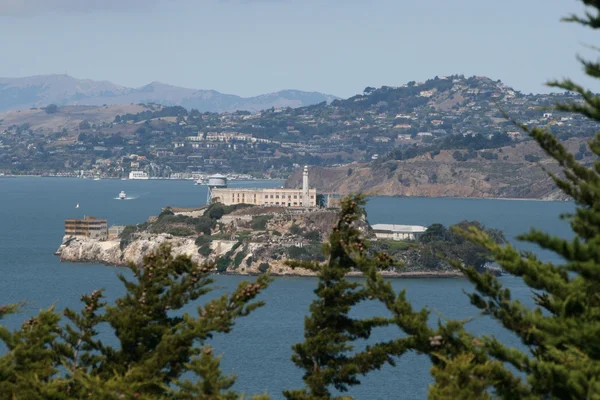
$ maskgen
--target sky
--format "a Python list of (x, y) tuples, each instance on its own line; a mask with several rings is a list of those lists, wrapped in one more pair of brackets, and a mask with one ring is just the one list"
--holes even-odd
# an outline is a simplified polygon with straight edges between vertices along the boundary
[(550, 79), (570, 77), (596, 91), (600, 89), (585, 77), (575, 55), (596, 56), (588, 47), (597, 44), (593, 31), (578, 25), (560, 22), (560, 18), (573, 13), (581, 14), (583, 8), (578, 0), (272, 0), (0, 0), (0, 77), (17, 77), (58, 73), (86, 79), (105, 80), (128, 87), (139, 87), (154, 81), (197, 89), (210, 89), (243, 96), (252, 96), (287, 89), (314, 91), (346, 97), (362, 92), (366, 86), (398, 86), (412, 80), (419, 81), (438, 76), (457, 74), (484, 76), (497, 79), (525, 93), (548, 92), (543, 83)]

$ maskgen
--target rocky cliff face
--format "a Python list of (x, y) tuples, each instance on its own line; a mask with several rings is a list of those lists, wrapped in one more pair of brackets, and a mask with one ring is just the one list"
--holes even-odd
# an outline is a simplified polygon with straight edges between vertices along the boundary
[[(319, 210), (300, 212), (279, 207), (251, 207), (237, 210), (222, 218), (210, 235), (194, 234), (183, 238), (166, 233), (151, 233), (161, 225), (165, 225), (165, 221), (160, 219), (143, 230), (126, 235), (121, 239), (102, 241), (93, 239), (65, 236), (58, 251), (61, 261), (72, 262), (89, 262), (125, 266), (131, 263), (142, 265), (144, 257), (152, 253), (165, 243), (170, 244), (173, 256), (186, 255), (197, 263), (214, 262), (215, 272), (242, 275), (254, 275), (268, 271), (273, 275), (315, 276), (314, 272), (300, 268), (293, 269), (286, 264), (287, 260), (326, 261), (322, 251), (322, 244), (329, 236), (338, 218), (337, 212), (333, 210)], [(394, 277), (455, 277), (461, 274), (447, 266), (423, 268), (419, 258), (420, 243), (405, 243), (405, 253), (394, 255), (398, 260), (404, 261), (402, 267), (384, 271), (384, 275)], [(365, 219), (356, 223), (366, 238), (373, 239), (373, 232)], [(377, 241), (377, 245), (386, 246), (386, 241)]]
[(187, 255), (197, 262), (202, 262), (206, 260), (198, 254), (198, 248), (192, 239), (174, 237), (166, 234), (158, 234), (156, 235), (141, 235), (123, 249), (121, 249), (120, 240), (113, 240), (101, 241), (93, 239), (65, 236), (59, 252), (61, 261), (78, 262), (96, 262), (111, 265), (124, 266), (131, 262), (138, 265), (142, 263), (144, 257), (153, 252), (163, 243), (169, 243), (172, 247), (172, 251), (175, 256), (180, 255)]
[[(117, 266), (126, 266), (131, 262), (137, 265), (141, 265), (145, 256), (151, 254), (163, 243), (169, 243), (172, 247), (173, 256), (187, 255), (195, 262), (201, 263), (214, 260), (219, 257), (225, 256), (230, 251), (229, 258), (235, 258), (238, 254), (242, 254), (241, 263), (245, 266), (239, 269), (231, 265), (223, 272), (232, 274), (249, 275), (262, 273), (261, 266), (276, 247), (273, 243), (251, 243), (245, 248), (233, 249), (238, 241), (218, 240), (211, 242), (212, 253), (209, 257), (204, 257), (198, 253), (199, 247), (195, 245), (193, 240), (177, 238), (168, 235), (160, 234), (136, 239), (124, 249), (120, 249), (120, 240), (101, 241), (94, 239), (64, 236), (63, 243), (57, 252), (62, 262), (86, 262)], [(276, 260), (269, 259), (269, 268), (273, 275), (290, 275), (313, 276), (313, 272), (302, 269), (293, 269), (285, 264), (286, 258), (281, 258)], [(264, 257), (256, 256), (261, 253)], [(252, 261), (254, 255), (256, 261)]]
[[(467, 161), (455, 161), (452, 151), (445, 150), (436, 155), (427, 154), (413, 159), (400, 161), (396, 160), (353, 164), (332, 168), (322, 168), (314, 167), (309, 169), (310, 184), (321, 192), (345, 195), (361, 192), (377, 196), (492, 198), (509, 198), (565, 200), (566, 196), (561, 193), (541, 166), (551, 171), (558, 171), (557, 164), (547, 158), (533, 141), (488, 151), (498, 155), (498, 160), (488, 160), (480, 157)], [(286, 187), (301, 187), (302, 172), (298, 169), (286, 182)], [(570, 140), (565, 143), (569, 151), (577, 151), (580, 140)], [(524, 161), (524, 155), (532, 155), (540, 158), (539, 163)]]
[[(225, 224), (213, 233), (211, 240), (197, 242), (195, 237), (179, 237), (164, 233), (151, 233), (147, 232), (135, 233), (126, 246), (122, 246), (120, 239), (103, 241), (93, 239), (65, 236), (58, 251), (61, 261), (70, 262), (90, 262), (121, 266), (125, 266), (132, 262), (137, 265), (141, 265), (145, 256), (152, 254), (162, 243), (169, 243), (174, 256), (181, 255), (188, 255), (196, 262), (216, 261), (218, 272), (245, 275), (262, 273), (268, 270), (274, 275), (315, 275), (311, 271), (300, 269), (293, 269), (286, 265), (286, 261), (292, 258), (315, 259), (322, 255), (321, 248), (322, 240), (329, 236), (337, 217), (337, 212), (324, 210), (295, 214), (280, 208), (265, 209), (256, 207), (233, 212), (232, 216), (249, 215), (263, 220), (264, 226), (254, 229), (252, 221), (235, 221)], [(368, 235), (369, 228), (365, 221), (361, 226)]]

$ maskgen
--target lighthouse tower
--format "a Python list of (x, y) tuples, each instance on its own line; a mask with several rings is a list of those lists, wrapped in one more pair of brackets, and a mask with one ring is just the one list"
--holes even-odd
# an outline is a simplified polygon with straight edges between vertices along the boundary
[(309, 183), (308, 174), (308, 166), (304, 166), (303, 175), (302, 196), (302, 206), (306, 208), (310, 207)]

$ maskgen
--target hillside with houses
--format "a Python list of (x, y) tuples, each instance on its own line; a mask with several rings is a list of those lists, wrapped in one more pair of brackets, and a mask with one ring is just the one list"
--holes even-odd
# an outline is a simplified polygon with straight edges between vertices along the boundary
[[(491, 78), (455, 75), (435, 78), (422, 82), (409, 82), (398, 87), (365, 88), (364, 92), (350, 98), (301, 107), (271, 108), (258, 112), (241, 111), (220, 113), (203, 112), (178, 106), (167, 107), (150, 103), (126, 106), (58, 106), (0, 114), (0, 173), (116, 177), (127, 176), (130, 170), (143, 170), (153, 177), (189, 178), (202, 174), (215, 172), (245, 174), (257, 177), (288, 178), (301, 164), (348, 171), (353, 163), (375, 168), (391, 161), (407, 163), (432, 159), (442, 166), (451, 163), (476, 172), (481, 164), (490, 171), (469, 176), (475, 180), (510, 173), (506, 166), (520, 163), (533, 169), (546, 158), (525, 144), (529, 140), (510, 119), (529, 126), (544, 126), (562, 140), (570, 140), (579, 159), (586, 161), (592, 156), (585, 142), (597, 131), (597, 124), (583, 117), (555, 111), (552, 106), (557, 102), (578, 102), (578, 97), (571, 93), (525, 94)], [(408, 185), (404, 176), (394, 178), (402, 185)], [(425, 166), (435, 185), (434, 171)], [(516, 147), (526, 150), (505, 153)], [(396, 193), (396, 188), (385, 192)]]

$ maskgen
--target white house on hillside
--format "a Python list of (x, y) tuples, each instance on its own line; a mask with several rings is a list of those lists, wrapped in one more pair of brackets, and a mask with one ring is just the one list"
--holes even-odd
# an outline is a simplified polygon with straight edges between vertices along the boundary
[(427, 229), (427, 228), (423, 226), (413, 225), (406, 225), (384, 224), (376, 224), (372, 226), (372, 228), (375, 234), (378, 239), (401, 240), (415, 240), (419, 238)]

